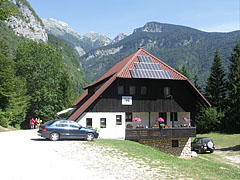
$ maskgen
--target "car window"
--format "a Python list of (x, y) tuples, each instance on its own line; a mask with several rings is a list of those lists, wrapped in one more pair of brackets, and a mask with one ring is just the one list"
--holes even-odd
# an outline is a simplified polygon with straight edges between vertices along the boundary
[(70, 127), (76, 128), (80, 128), (80, 125), (78, 123), (71, 121), (72, 122), (68, 122), (70, 123)]
[(56, 127), (69, 127), (69, 123), (58, 123), (57, 122)]
[(45, 126), (49, 126), (53, 124), (53, 123), (57, 121), (55, 120), (50, 120), (52, 121), (48, 121), (43, 124)]

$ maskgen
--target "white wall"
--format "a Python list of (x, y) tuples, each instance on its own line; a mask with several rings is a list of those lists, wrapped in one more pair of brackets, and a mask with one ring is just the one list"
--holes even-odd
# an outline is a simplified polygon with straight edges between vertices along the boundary
[[(86, 112), (88, 113), (84, 113), (77, 121), (78, 123), (84, 127), (86, 127), (86, 118), (92, 118), (92, 127), (93, 129), (97, 129), (99, 133), (99, 138), (108, 139), (125, 139), (125, 126), (126, 128), (125, 119), (125, 112)], [(106, 128), (100, 128), (100, 118), (106, 118)], [(116, 115), (121, 115), (122, 117), (122, 125), (116, 125)]]

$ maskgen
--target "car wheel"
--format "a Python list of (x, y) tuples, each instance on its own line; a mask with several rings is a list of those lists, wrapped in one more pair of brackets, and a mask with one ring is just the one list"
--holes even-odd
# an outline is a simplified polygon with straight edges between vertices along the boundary
[(212, 149), (211, 148), (210, 153), (213, 153), (214, 151), (214, 149)]
[(88, 133), (86, 137), (86, 140), (89, 141), (93, 141), (94, 137), (95, 136), (91, 133)]
[(51, 133), (50, 135), (50, 139), (51, 141), (55, 141), (59, 140), (59, 136), (60, 138), (59, 134), (54, 132), (55, 133)]

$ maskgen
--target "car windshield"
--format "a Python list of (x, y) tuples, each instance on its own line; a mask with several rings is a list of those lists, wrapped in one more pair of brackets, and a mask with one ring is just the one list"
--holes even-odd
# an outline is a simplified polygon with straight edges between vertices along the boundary
[(204, 138), (203, 141), (203, 143), (206, 143), (210, 141), (213, 142), (212, 139), (208, 138)]
[(201, 139), (199, 138), (195, 138), (193, 142), (195, 143), (200, 142)]

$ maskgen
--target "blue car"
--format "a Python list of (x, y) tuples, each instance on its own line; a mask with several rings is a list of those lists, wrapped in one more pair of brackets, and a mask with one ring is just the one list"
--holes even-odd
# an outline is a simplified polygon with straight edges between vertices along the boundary
[(96, 130), (92, 129), (85, 128), (73, 121), (69, 120), (53, 120), (49, 121), (40, 126), (38, 131), (38, 135), (47, 139), (49, 139), (52, 141), (56, 141), (60, 139), (84, 139), (88, 141), (92, 141), (94, 138), (98, 138), (98, 134), (99, 135)]

